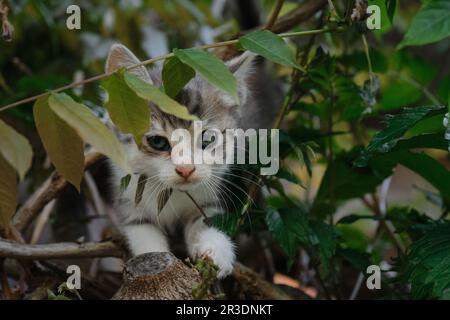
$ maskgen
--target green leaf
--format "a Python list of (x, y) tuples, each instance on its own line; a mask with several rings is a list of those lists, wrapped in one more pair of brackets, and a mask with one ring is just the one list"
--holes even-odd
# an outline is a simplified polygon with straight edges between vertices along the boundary
[(195, 120), (198, 118), (194, 115), (190, 115), (186, 107), (180, 104), (168, 96), (160, 90), (152, 85), (142, 80), (136, 76), (130, 73), (125, 72), (124, 76), (125, 82), (138, 96), (142, 98), (150, 101), (154, 103), (164, 112), (175, 116), (182, 119), (189, 120)]
[(158, 203), (158, 215), (163, 210), (167, 202), (168, 202), (173, 191), (173, 189), (171, 188), (167, 188), (159, 192), (159, 193), (157, 201)]
[(407, 282), (411, 284), (411, 295), (413, 299), (438, 299), (448, 295), (450, 288), (450, 223), (446, 222), (437, 226), (428, 232), (419, 240), (412, 244), (409, 250), (406, 261), (405, 276)]
[(33, 154), (31, 146), (26, 138), (20, 134), (13, 128), (0, 119), (0, 153), (9, 164), (18, 172), (20, 179), (23, 179), (26, 173), (29, 169), (31, 165), (32, 161)]
[(17, 204), (17, 180), (15, 172), (12, 166), (7, 162), (5, 158), (0, 154), (0, 217), (0, 225), (6, 230), (9, 226), (9, 222), (11, 218), (15, 212)]
[(131, 172), (123, 147), (115, 136), (95, 115), (92, 111), (82, 104), (76, 102), (69, 96), (63, 93), (61, 94), (53, 93), (50, 96), (48, 101), (51, 109), (62, 119), (77, 132), (77, 133), (85, 142), (90, 144), (96, 149), (110, 158), (120, 167), (127, 172)]
[(339, 76), (335, 80), (335, 93), (337, 97), (336, 106), (342, 110), (341, 118), (345, 120), (354, 120), (358, 119), (361, 115), (367, 108), (366, 104), (362, 97), (362, 92), (361, 88), (356, 85), (352, 80), (346, 77)]
[(79, 191), (84, 172), (84, 147), (83, 142), (74, 129), (71, 128), (64, 120), (60, 119), (50, 107), (47, 96), (37, 100), (34, 105), (33, 110), (36, 127), (46, 151), (57, 171), (61, 174)]
[(137, 206), (142, 200), (142, 198), (148, 178), (145, 174), (141, 174), (138, 179), (135, 196), (135, 206)]
[(436, 227), (436, 225), (440, 223), (438, 220), (434, 220), (426, 215), (420, 213), (414, 209), (409, 208), (405, 207), (393, 207), (388, 210), (386, 217), (394, 225), (396, 232), (400, 234), (403, 233), (407, 234), (414, 242), (424, 236), (427, 232)]
[(120, 191), (121, 193), (125, 192), (128, 187), (131, 180), (131, 176), (132, 175), (128, 174), (124, 176), (123, 176), (120, 181)]
[[(382, 149), (382, 153), (404, 150), (415, 149), (423, 148), (421, 149), (438, 149), (448, 151), (448, 142), (444, 139), (444, 135), (443, 131), (438, 133), (422, 134), (412, 137), (408, 139), (402, 139), (397, 142), (388, 144)], [(377, 155), (382, 154), (379, 152), (372, 152), (370, 153), (363, 153), (362, 157), (356, 160), (355, 164), (359, 166), (366, 165), (368, 161)]]
[(334, 227), (321, 221), (311, 221), (310, 224), (312, 231), (315, 235), (315, 237), (312, 237), (313, 241), (311, 244), (316, 248), (319, 254), (321, 265), (321, 269), (326, 275), (330, 271), (330, 267), (332, 258), (336, 252), (337, 240), (337, 234)]
[(366, 251), (370, 242), (369, 237), (361, 228), (360, 226), (356, 225), (342, 224), (338, 224), (336, 227), (339, 233), (340, 246), (343, 248), (358, 250), (364, 252)]
[(433, 105), (431, 106), (424, 106), (413, 108), (405, 108), (402, 113), (391, 117), (387, 122), (387, 127), (379, 132), (374, 136), (369, 144), (360, 157), (355, 161), (355, 165), (360, 166), (365, 166), (370, 158), (376, 153), (383, 153), (392, 149), (396, 144), (398, 140), (407, 130), (411, 128), (421, 120), (428, 117), (445, 112), (446, 107)]
[(387, 14), (391, 23), (392, 24), (396, 9), (397, 4), (397, 0), (385, 0), (385, 4), (387, 12)]
[(427, 148), (434, 149), (447, 150), (447, 143), (444, 137), (443, 131), (438, 133), (422, 134), (406, 139), (399, 140), (398, 142), (392, 150), (394, 151), (410, 149)]
[(348, 154), (344, 153), (337, 156), (332, 166), (328, 167), (325, 173), (312, 207), (312, 213), (320, 217), (324, 217), (334, 212), (339, 201), (343, 201), (353, 198), (359, 198), (365, 194), (373, 191), (382, 181), (381, 177), (376, 176), (371, 168), (358, 168), (353, 166), (354, 157), (357, 150)]
[(267, 30), (259, 30), (250, 33), (240, 38), (239, 42), (245, 49), (260, 55), (267, 59), (280, 64), (293, 67), (302, 71), (306, 70), (297, 64), (293, 53), (283, 39), (277, 35)]
[(350, 214), (340, 219), (337, 223), (338, 224), (351, 224), (355, 222), (363, 219), (374, 220), (382, 220), (383, 218), (378, 217), (380, 216), (368, 215), (364, 215)]
[(227, 234), (230, 238), (234, 238), (238, 234), (241, 218), (240, 212), (228, 212), (224, 214), (219, 214), (207, 219), (210, 226), (211, 225)]
[(380, 103), (380, 110), (389, 110), (401, 108), (414, 104), (418, 100), (422, 97), (422, 92), (416, 87), (411, 84), (400, 81), (395, 81), (391, 83), (384, 89), (383, 88)]
[[(292, 219), (288, 217), (292, 215), (289, 211), (283, 212), (285, 211), (280, 212), (271, 208), (268, 208), (266, 218), (265, 218), (268, 228), (272, 235), (275, 240), (279, 243), (281, 247), (288, 256), (290, 261), (292, 262), (292, 260), (296, 255), (299, 243), (298, 239), (292, 229), (296, 225), (290, 223)], [(299, 223), (304, 224), (304, 222), (302, 222)]]
[(175, 49), (174, 52), (175, 56), (198, 72), (209, 82), (235, 98), (236, 102), (239, 103), (239, 100), (236, 79), (226, 65), (220, 59), (204, 50), (195, 48), (189, 49)]
[(278, 178), (286, 180), (290, 182), (298, 185), (302, 187), (303, 188), (305, 188), (301, 181), (300, 180), (297, 175), (296, 175), (291, 171), (287, 168), (283, 167), (281, 169), (280, 167), (276, 175)]
[(176, 57), (171, 58), (166, 60), (163, 67), (162, 74), (162, 78), (164, 86), (165, 93), (171, 98), (175, 98), (181, 90), (195, 75), (195, 71), (189, 66), (183, 63)]
[(137, 145), (141, 145), (143, 135), (149, 130), (150, 124), (150, 108), (147, 101), (136, 95), (136, 93), (128, 87), (124, 80), (124, 72), (122, 72), (112, 74), (112, 75), (102, 80), (101, 85), (108, 93), (108, 98), (105, 104), (112, 121), (123, 133), (128, 133), (132, 134)]
[(298, 247), (301, 242), (306, 243), (312, 243), (311, 237), (313, 233), (308, 223), (306, 214), (297, 208), (287, 208), (275, 209), (269, 207), (267, 210), (265, 220), (269, 230), (276, 241), (277, 241), (288, 256), (289, 260), (289, 265), (291, 264), (297, 252)]
[(47, 289), (47, 296), (48, 300), (73, 300), (67, 297), (63, 294), (59, 294), (57, 295), (49, 289)]
[(423, 45), (439, 41), (449, 36), (450, 36), (450, 2), (447, 0), (433, 0), (425, 4), (419, 11), (413, 19), (410, 27), (404, 38), (399, 45), (399, 49), (406, 46)]

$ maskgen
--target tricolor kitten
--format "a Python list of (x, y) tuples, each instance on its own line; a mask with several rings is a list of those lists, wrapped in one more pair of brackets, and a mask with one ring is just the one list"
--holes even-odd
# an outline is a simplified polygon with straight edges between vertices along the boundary
[[(132, 138), (122, 135), (128, 160), (134, 174), (128, 187), (123, 193), (119, 191), (120, 179), (126, 174), (114, 166), (115, 207), (121, 218), (123, 232), (134, 255), (150, 252), (169, 252), (169, 236), (177, 231), (176, 226), (182, 224), (187, 252), (194, 259), (205, 256), (210, 257), (219, 268), (218, 278), (223, 278), (232, 272), (235, 257), (234, 246), (229, 237), (222, 232), (205, 224), (201, 213), (184, 191), (188, 191), (209, 217), (223, 213), (220, 203), (220, 192), (227, 190), (221, 186), (227, 174), (227, 165), (208, 164), (184, 165), (175, 165), (171, 159), (171, 149), (173, 145), (170, 140), (171, 134), (176, 128), (185, 128), (193, 132), (193, 123), (164, 113), (151, 103), (151, 129), (143, 137), (142, 145), (138, 148)], [(248, 52), (226, 63), (238, 81), (240, 105), (237, 105), (234, 99), (211, 85), (198, 75), (189, 82), (179, 95), (177, 99), (202, 121), (203, 129), (213, 128), (222, 131), (229, 128), (248, 127), (240, 121), (245, 118), (241, 112), (253, 112), (246, 118), (252, 119), (254, 127), (259, 127), (257, 107), (247, 84), (248, 77), (254, 56)], [(133, 53), (122, 45), (114, 45), (110, 50), (106, 64), (106, 72), (108, 72), (140, 62)], [(157, 86), (161, 86), (160, 71), (149, 73), (145, 67), (140, 67), (130, 71), (142, 79)], [(141, 202), (135, 207), (135, 195), (138, 179), (142, 173), (148, 177)], [(162, 211), (158, 213), (159, 194), (167, 188), (174, 190)], [(195, 142), (195, 148), (203, 147)]]

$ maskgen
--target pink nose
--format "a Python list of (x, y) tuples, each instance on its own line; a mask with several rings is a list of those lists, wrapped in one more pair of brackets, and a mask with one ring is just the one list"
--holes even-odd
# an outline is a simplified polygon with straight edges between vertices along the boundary
[(191, 165), (185, 165), (183, 166), (177, 166), (175, 169), (176, 173), (180, 176), (184, 178), (186, 180), (190, 177), (195, 170), (195, 167)]

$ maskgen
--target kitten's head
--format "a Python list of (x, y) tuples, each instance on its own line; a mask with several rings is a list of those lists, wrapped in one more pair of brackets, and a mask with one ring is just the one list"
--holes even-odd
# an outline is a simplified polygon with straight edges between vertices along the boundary
[[(188, 129), (194, 142), (191, 146), (191, 154), (195, 152), (194, 148), (202, 150), (207, 146), (198, 142), (199, 137), (194, 137), (194, 123), (162, 112), (158, 107), (150, 103), (151, 115), (151, 128), (144, 136), (140, 147), (128, 136), (122, 135), (121, 139), (125, 144), (129, 161), (134, 173), (147, 175), (148, 179), (167, 188), (171, 188), (186, 191), (201, 185), (212, 186), (220, 182), (221, 176), (227, 169), (225, 164), (198, 164), (176, 165), (171, 156), (172, 149), (176, 143), (171, 141), (172, 132), (177, 129)], [(230, 96), (208, 83), (205, 79), (198, 75), (191, 79), (175, 99), (188, 108), (190, 113), (197, 116), (202, 122), (203, 132), (211, 128), (220, 133), (230, 128), (236, 128), (240, 114), (241, 106), (251, 97), (247, 85), (247, 80), (250, 73), (254, 55), (247, 52), (231, 60), (226, 63), (237, 80), (240, 105)], [(106, 63), (106, 72), (110, 72), (120, 68), (129, 66), (140, 62), (132, 52), (122, 45), (114, 45), (110, 51)], [(150, 72), (143, 66), (129, 71), (143, 80), (156, 86), (161, 86), (161, 70), (154, 70)]]

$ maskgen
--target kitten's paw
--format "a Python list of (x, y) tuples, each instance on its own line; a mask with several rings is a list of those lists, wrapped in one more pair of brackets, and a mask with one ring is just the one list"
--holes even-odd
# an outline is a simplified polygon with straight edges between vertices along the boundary
[(197, 237), (197, 240), (193, 246), (193, 254), (194, 258), (205, 257), (210, 257), (219, 268), (217, 277), (220, 279), (224, 278), (232, 272), (235, 260), (234, 246), (229, 238), (221, 232), (211, 227), (200, 232)]

